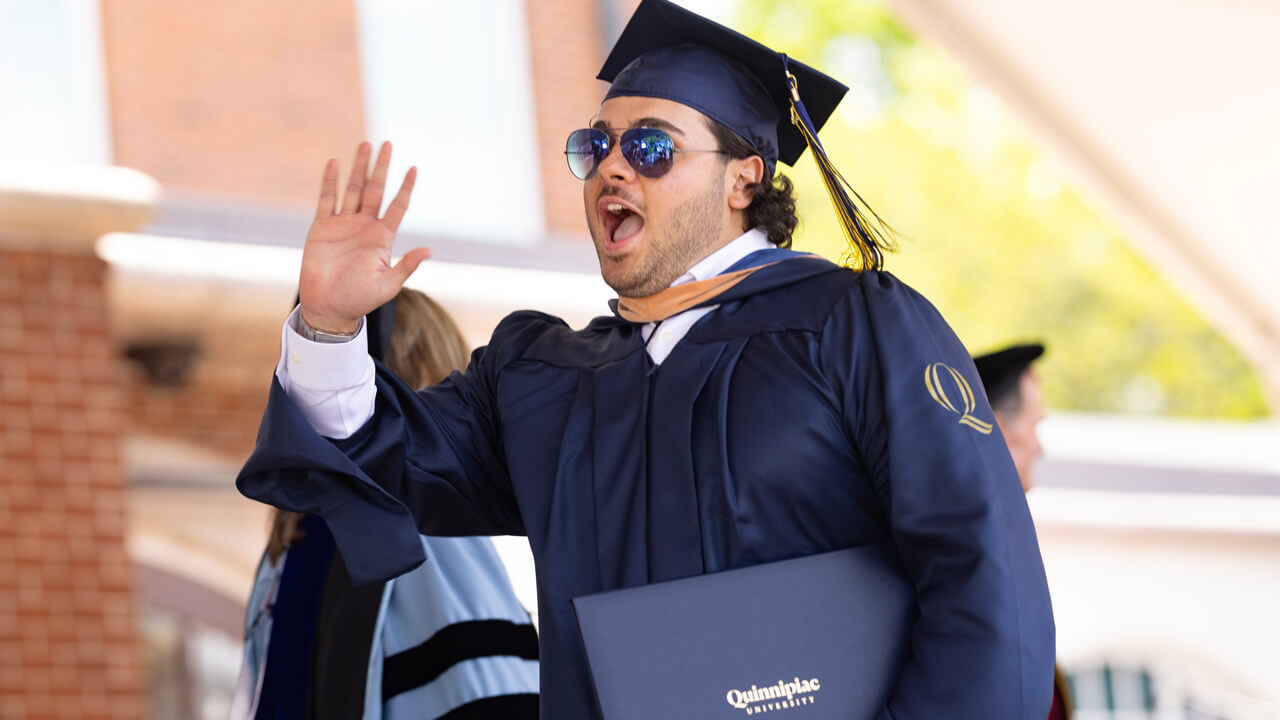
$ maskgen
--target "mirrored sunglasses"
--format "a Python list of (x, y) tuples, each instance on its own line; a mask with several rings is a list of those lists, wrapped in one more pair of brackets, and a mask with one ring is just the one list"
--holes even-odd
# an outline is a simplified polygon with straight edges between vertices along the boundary
[[(625, 130), (618, 139), (619, 148), (623, 157), (639, 175), (649, 178), (659, 178), (671, 170), (675, 153), (684, 152), (702, 152), (723, 153), (723, 150), (697, 150), (676, 148), (670, 134), (660, 129), (642, 127)], [(595, 174), (599, 166), (611, 151), (612, 143), (609, 133), (597, 128), (587, 128), (573, 131), (568, 137), (565, 153), (571, 171), (579, 180), (587, 180)]]

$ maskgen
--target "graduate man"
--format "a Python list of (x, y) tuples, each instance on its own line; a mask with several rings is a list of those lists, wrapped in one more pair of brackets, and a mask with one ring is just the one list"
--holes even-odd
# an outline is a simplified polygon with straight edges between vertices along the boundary
[[(367, 178), (370, 147), (361, 145), (345, 195), (338, 201), (336, 160), (326, 165), (316, 218), (307, 237), (300, 278), (301, 303), (283, 330), (283, 351), (255, 450), (237, 481), (246, 496), (325, 518), (355, 582), (391, 577), (423, 561), (417, 534), (527, 534), (537, 566), (543, 716), (559, 720), (598, 717), (570, 601), (577, 596), (891, 540), (916, 593), (919, 614), (911, 633), (911, 652), (881, 718), (1042, 718), (1049, 708), (1054, 653), (1052, 616), (1044, 572), (1027, 505), (966, 350), (929, 302), (880, 268), (882, 241), (843, 190), (815, 135), (846, 90), (839, 83), (752, 40), (662, 0), (642, 0), (600, 73), (611, 85), (591, 127), (571, 133), (566, 151), (571, 169), (582, 181), (586, 214), (604, 279), (620, 294), (613, 312), (577, 332), (548, 315), (525, 310), (506, 317), (463, 374), (416, 394), (367, 357), (361, 317), (391, 297), (428, 252), (414, 249), (392, 267), (390, 245), (413, 189), (413, 169), (380, 219), (390, 149), (384, 146)], [(786, 248), (796, 222), (789, 184), (775, 173), (777, 162), (794, 163), (807, 146), (822, 170), (850, 240), (856, 272)]]
[(1036, 428), (1045, 415), (1045, 407), (1039, 380), (1030, 365), (1044, 353), (1045, 347), (1037, 342), (1011, 346), (974, 357), (975, 366), (984, 387), (998, 425), (1007, 444), (1024, 491), (1029, 491), (1033, 485), (1032, 470), (1035, 460), (1044, 453)]
[[(1045, 353), (1045, 346), (1039, 342), (1010, 346), (972, 358), (984, 388), (998, 425), (1007, 444), (1024, 492), (1029, 492), (1034, 483), (1032, 471), (1036, 459), (1044, 453), (1038, 436), (1037, 426), (1045, 416), (1045, 406), (1039, 380), (1031, 365)], [(1067, 680), (1059, 668), (1055, 667), (1051, 708), (1048, 715), (1048, 720), (1069, 720), (1075, 703)]]

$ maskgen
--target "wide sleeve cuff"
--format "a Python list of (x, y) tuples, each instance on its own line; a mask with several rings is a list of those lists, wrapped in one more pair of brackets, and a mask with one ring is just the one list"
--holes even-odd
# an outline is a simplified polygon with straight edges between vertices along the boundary
[(279, 383), (274, 381), (260, 428), (257, 445), (236, 479), (237, 487), (244, 496), (287, 510), (317, 514), (325, 519), (356, 586), (384, 580), (406, 572), (421, 564), (425, 557), (414, 517), (403, 504), (373, 481), (357, 464), (334, 445), (313, 432), (289, 396), (285, 394)]

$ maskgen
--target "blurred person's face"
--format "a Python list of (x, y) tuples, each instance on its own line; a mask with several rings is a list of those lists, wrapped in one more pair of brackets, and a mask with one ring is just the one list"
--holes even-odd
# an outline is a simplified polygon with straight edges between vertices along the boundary
[[(753, 159), (725, 161), (726, 155), (710, 152), (676, 152), (670, 169), (658, 178), (643, 177), (624, 159), (617, 147), (612, 147), (593, 175), (583, 182), (586, 217), (599, 260), (604, 281), (623, 297), (644, 297), (664, 289), (688, 269), (743, 232), (743, 211), (751, 199), (750, 191), (741, 192), (738, 176), (742, 166)], [(643, 97), (616, 97), (603, 102), (594, 126), (608, 133), (615, 145), (622, 131), (637, 127), (652, 127), (668, 132), (678, 150), (715, 150), (719, 146), (703, 115), (690, 107), (668, 100)]]
[(1019, 378), (1019, 390), (1021, 397), (1021, 409), (1014, 413), (995, 412), (995, 416), (1007, 443), (1008, 447), (1021, 481), (1024, 491), (1029, 491), (1033, 484), (1032, 473), (1034, 462), (1043, 452), (1037, 433), (1037, 425), (1044, 418), (1045, 410), (1039, 380), (1030, 370), (1025, 370)]

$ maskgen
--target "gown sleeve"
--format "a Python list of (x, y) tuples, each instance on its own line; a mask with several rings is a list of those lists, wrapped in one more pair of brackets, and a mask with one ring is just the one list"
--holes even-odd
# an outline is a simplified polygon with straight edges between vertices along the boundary
[(508, 317), (495, 331), (490, 347), (476, 350), (466, 371), (416, 393), (378, 362), (375, 415), (346, 440), (331, 440), (318, 435), (276, 379), (272, 386), (254, 450), (237, 477), (237, 487), (245, 496), (288, 510), (318, 514), (326, 520), (356, 586), (385, 580), (413, 569), (425, 560), (418, 534), (449, 536), (506, 534), (525, 535), (505, 463), (496, 413), (496, 389), (503, 365), (520, 352), (546, 317), (526, 312)]
[(916, 589), (919, 614), (910, 639), (911, 655), (881, 716), (898, 720), (946, 717), (985, 718), (1044, 718), (1049, 710), (1053, 674), (1054, 626), (1046, 578), (1030, 513), (1015, 469), (967, 350), (929, 302), (888, 273), (864, 272), (822, 333), (824, 360), (842, 398), (847, 431), (861, 453), (886, 512), (893, 541)]

